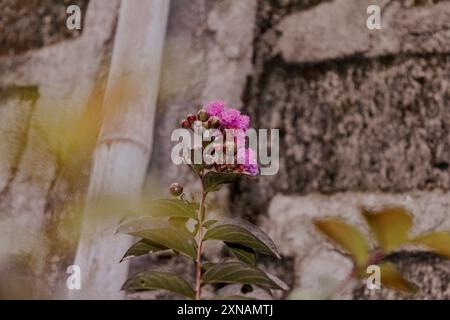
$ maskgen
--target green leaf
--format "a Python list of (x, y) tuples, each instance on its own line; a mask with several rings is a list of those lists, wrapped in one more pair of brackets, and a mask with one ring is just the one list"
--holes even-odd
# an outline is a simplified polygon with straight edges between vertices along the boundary
[(236, 283), (252, 285), (256, 285), (264, 288), (283, 289), (266, 274), (261, 270), (239, 261), (233, 262), (225, 262), (216, 264), (207, 270), (202, 277), (203, 284), (214, 283)]
[(369, 255), (369, 247), (363, 234), (355, 227), (346, 223), (339, 219), (333, 218), (327, 218), (323, 219), (320, 219), (313, 221), (318, 230), (327, 236), (351, 255), (355, 263), (359, 267), (363, 267), (367, 263)]
[(433, 232), (425, 234), (420, 235), (411, 239), (411, 243), (418, 245), (422, 245), (426, 246), (435, 252), (448, 258), (450, 258), (450, 232)]
[(204, 240), (214, 239), (215, 240), (221, 240), (225, 242), (243, 245), (263, 254), (274, 255), (278, 258), (281, 258), (276, 247), (272, 240), (258, 227), (242, 219), (230, 219), (215, 224), (207, 231), (204, 237)]
[(210, 192), (217, 191), (221, 188), (223, 184), (226, 184), (235, 182), (239, 179), (244, 176), (249, 176), (243, 173), (225, 172), (220, 172), (210, 171), (204, 176), (203, 180), (204, 192)]
[(218, 222), (218, 220), (207, 220), (209, 221), (205, 221), (203, 224), (203, 226), (207, 229), (211, 228), (214, 224)]
[(412, 226), (412, 218), (410, 213), (405, 208), (399, 207), (393, 207), (391, 208), (387, 208), (377, 211), (373, 211), (363, 208), (362, 213), (378, 243), (385, 253), (389, 253), (405, 243), (407, 241), (409, 232)]
[(178, 229), (168, 228), (164, 228), (160, 229), (154, 229), (144, 230), (137, 232), (131, 234), (145, 239), (184, 254), (191, 258), (195, 259), (197, 254), (197, 246), (195, 240), (191, 234), (187, 232), (184, 232)]
[(256, 255), (253, 249), (237, 244), (233, 243), (225, 242), (225, 244), (230, 251), (235, 257), (241, 261), (246, 263), (252, 266), (256, 266)]
[(198, 219), (197, 213), (195, 209), (195, 204), (190, 203), (184, 200), (174, 199), (157, 199), (159, 200), (154, 200), (148, 203), (143, 204), (143, 213), (150, 215), (154, 217), (167, 217), (190, 218), (196, 220)]
[(166, 272), (152, 271), (145, 271), (136, 274), (129, 278), (123, 285), (122, 290), (134, 291), (137, 290), (163, 290), (170, 291), (188, 298), (193, 299), (195, 298), (195, 293), (191, 285), (187, 281), (176, 275), (171, 273)]
[(130, 247), (125, 254), (121, 260), (121, 262), (125, 260), (126, 259), (144, 255), (147, 254), (165, 250), (170, 249), (168, 248), (153, 242), (146, 239), (142, 239), (137, 242)]
[(183, 200), (195, 211), (197, 211), (198, 210), (200, 206), (199, 202), (194, 201), (190, 202), (186, 200)]
[(205, 271), (206, 271), (210, 268), (214, 266), (217, 263), (207, 262), (203, 262), (201, 268)]
[(178, 229), (179, 229), (186, 232), (190, 232), (186, 225), (187, 221), (188, 223), (189, 218), (181, 217), (173, 217), (169, 219), (169, 222)]
[(122, 219), (115, 233), (126, 234), (130, 234), (144, 230), (149, 229), (155, 229), (168, 228), (172, 226), (168, 221), (147, 216), (127, 216), (126, 218)]
[(395, 266), (389, 263), (381, 263), (379, 265), (380, 269), (381, 283), (384, 287), (400, 291), (411, 294), (416, 293), (418, 289), (415, 285), (404, 279), (402, 275)]

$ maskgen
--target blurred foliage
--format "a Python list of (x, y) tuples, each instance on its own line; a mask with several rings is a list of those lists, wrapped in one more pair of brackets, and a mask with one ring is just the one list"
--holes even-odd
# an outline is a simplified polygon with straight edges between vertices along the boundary
[[(381, 284), (388, 288), (411, 294), (417, 292), (417, 286), (404, 279), (401, 273), (391, 264), (386, 261), (386, 256), (408, 244), (425, 248), (450, 259), (450, 232), (446, 231), (429, 233), (418, 235), (410, 235), (413, 224), (412, 214), (402, 207), (386, 207), (380, 210), (373, 210), (366, 208), (361, 208), (361, 213), (371, 232), (374, 240), (368, 239), (355, 227), (338, 218), (330, 218), (318, 219), (313, 222), (318, 230), (336, 245), (345, 251), (345, 254), (351, 258), (354, 266), (350, 276), (357, 279), (363, 279), (369, 277), (365, 269), (371, 265), (379, 265), (381, 273)], [(368, 243), (376, 243), (372, 248)]]

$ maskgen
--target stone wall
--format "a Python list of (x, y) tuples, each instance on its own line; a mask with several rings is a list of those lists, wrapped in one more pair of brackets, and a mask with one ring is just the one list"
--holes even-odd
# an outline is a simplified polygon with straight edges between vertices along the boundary
[[(448, 22), (450, 15), (450, 1), (381, 1), (383, 30), (369, 30), (366, 26), (366, 8), (373, 2), (362, 0), (307, 1), (260, 0), (253, 6), (243, 5), (241, 1), (200, 1), (191, 7), (173, 0), (172, 20), (169, 29), (166, 66), (163, 80), (174, 93), (162, 90), (160, 109), (161, 122), (157, 128), (156, 152), (151, 167), (151, 182), (158, 181), (163, 188), (175, 180), (185, 183), (192, 178), (183, 168), (171, 169), (164, 159), (168, 159), (170, 148), (167, 144), (170, 131), (186, 113), (195, 109), (192, 105), (210, 98), (223, 99), (251, 114), (254, 128), (280, 128), (280, 169), (278, 175), (261, 177), (255, 182), (243, 182), (225, 191), (209, 205), (217, 211), (233, 216), (243, 216), (261, 225), (278, 243), (286, 259), (275, 266), (293, 288), (313, 295), (322, 290), (323, 277), (344, 278), (350, 267), (349, 261), (337, 254), (313, 228), (310, 220), (322, 216), (341, 216), (365, 228), (357, 211), (360, 205), (405, 205), (415, 214), (415, 232), (448, 228), (450, 224), (450, 185), (449, 84), (450, 79)], [(449, 298), (448, 261), (424, 253), (406, 252), (392, 258), (413, 282), (419, 283), (423, 291), (413, 298)], [(354, 298), (388, 297), (399, 298), (395, 293), (383, 290), (375, 295), (356, 288)], [(218, 44), (218, 40), (229, 45), (221, 45), (222, 55), (212, 60), (205, 53)], [(246, 54), (237, 60), (227, 54), (233, 45)], [(227, 33), (218, 32), (231, 21), (240, 21), (239, 28), (228, 26)], [(213, 82), (222, 85), (210, 87), (208, 74), (214, 74)], [(236, 65), (246, 72), (236, 74)], [(254, 14), (255, 20), (241, 19)], [(180, 86), (186, 74), (186, 83)], [(350, 298), (348, 291), (343, 297)]]
[[(331, 275), (336, 278), (344, 278), (350, 267), (348, 261), (338, 254), (314, 230), (310, 220), (323, 216), (341, 216), (363, 226), (357, 208), (362, 205), (406, 205), (416, 216), (416, 232), (450, 228), (450, 185), (449, 84), (450, 79), (448, 22), (450, 17), (450, 2), (381, 1), (383, 30), (368, 30), (365, 25), (368, 16), (365, 10), (371, 1), (334, 0), (321, 2), (306, 8), (294, 6), (303, 1), (281, 1), (294, 10), (270, 7), (274, 22), (267, 22), (266, 1), (260, 1), (257, 21), (265, 21), (255, 34), (254, 71), (244, 95), (245, 110), (251, 114), (258, 128), (280, 128), (280, 170), (277, 176), (259, 178), (258, 184), (242, 183), (230, 193), (234, 211), (260, 221), (279, 244), (286, 256), (294, 259), (295, 288), (308, 292), (321, 291), (322, 276)], [(419, 284), (423, 291), (413, 298), (449, 298), (448, 260), (439, 260), (426, 254), (406, 253), (394, 259), (413, 281)], [(393, 298), (397, 295), (382, 291), (378, 296)], [(355, 297), (367, 298), (367, 292), (358, 290)]]

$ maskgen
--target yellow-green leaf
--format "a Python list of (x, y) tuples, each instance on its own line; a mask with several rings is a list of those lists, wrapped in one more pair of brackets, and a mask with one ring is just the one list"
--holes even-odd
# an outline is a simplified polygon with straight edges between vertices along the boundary
[(225, 262), (216, 264), (207, 270), (202, 277), (203, 284), (212, 283), (236, 283), (252, 285), (256, 285), (264, 288), (285, 289), (280, 284), (276, 282), (269, 276), (261, 270), (239, 261), (234, 261), (230, 262)]
[(242, 219), (230, 219), (216, 223), (205, 233), (204, 240), (214, 239), (212, 240), (221, 240), (225, 242), (239, 244), (252, 249), (260, 253), (268, 255), (273, 255), (280, 259), (280, 255), (273, 241), (258, 227)]
[(390, 208), (385, 208), (381, 210), (374, 211), (362, 208), (362, 213), (379, 245), (384, 251), (385, 253), (389, 253), (405, 243), (407, 241), (409, 232), (412, 226), (412, 216), (405, 208), (399, 207), (394, 207)]
[(171, 249), (184, 254), (191, 258), (195, 259), (197, 254), (197, 246), (195, 240), (191, 234), (178, 229), (167, 228), (155, 229), (142, 230), (131, 234), (148, 240), (152, 242)]
[(327, 236), (351, 255), (356, 265), (360, 267), (366, 265), (369, 255), (369, 247), (363, 234), (355, 227), (335, 218), (326, 218), (324, 219), (319, 219), (314, 221), (315, 226), (323, 233)]
[(434, 251), (439, 254), (450, 258), (450, 231), (444, 232), (434, 232), (420, 235), (412, 239), (411, 242), (418, 245), (423, 245)]
[(411, 294), (416, 293), (418, 288), (413, 284), (405, 279), (403, 277), (396, 267), (389, 263), (379, 263), (380, 270), (380, 274), (381, 278), (380, 278), (382, 286), (387, 288), (396, 290)]
[(143, 255), (160, 251), (167, 250), (168, 248), (161, 245), (153, 242), (146, 239), (142, 239), (131, 246), (127, 251), (121, 261), (123, 261), (126, 259)]
[(145, 271), (134, 275), (123, 284), (122, 290), (136, 291), (139, 290), (155, 290), (159, 289), (168, 291), (173, 292), (188, 298), (194, 299), (195, 293), (191, 285), (187, 281), (176, 275), (171, 273), (166, 272), (152, 271)]
[(185, 218), (198, 219), (197, 213), (195, 210), (196, 205), (183, 200), (175, 199), (160, 199), (141, 204), (143, 208), (137, 209), (143, 212), (141, 214), (147, 214), (153, 217), (168, 217)]
[(225, 244), (230, 251), (235, 257), (241, 261), (246, 263), (252, 266), (256, 266), (256, 254), (253, 249), (246, 247), (242, 245), (226, 242), (225, 243)]

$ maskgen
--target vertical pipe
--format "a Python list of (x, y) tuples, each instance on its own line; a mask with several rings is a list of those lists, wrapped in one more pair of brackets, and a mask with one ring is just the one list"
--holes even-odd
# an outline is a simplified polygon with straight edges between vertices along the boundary
[(151, 150), (154, 118), (159, 85), (161, 62), (169, 9), (170, 0), (122, 0), (119, 16), (106, 92), (104, 100), (102, 127), (94, 154), (80, 240), (74, 264), (81, 268), (82, 289), (69, 293), (70, 298), (97, 299), (119, 299), (125, 297), (119, 288), (126, 279), (128, 272), (128, 263), (118, 263), (130, 243), (130, 237), (113, 234), (117, 224), (117, 216), (101, 217), (97, 223), (88, 217), (94, 214), (92, 209), (101, 197), (119, 197), (134, 202), (139, 198), (144, 183)]

